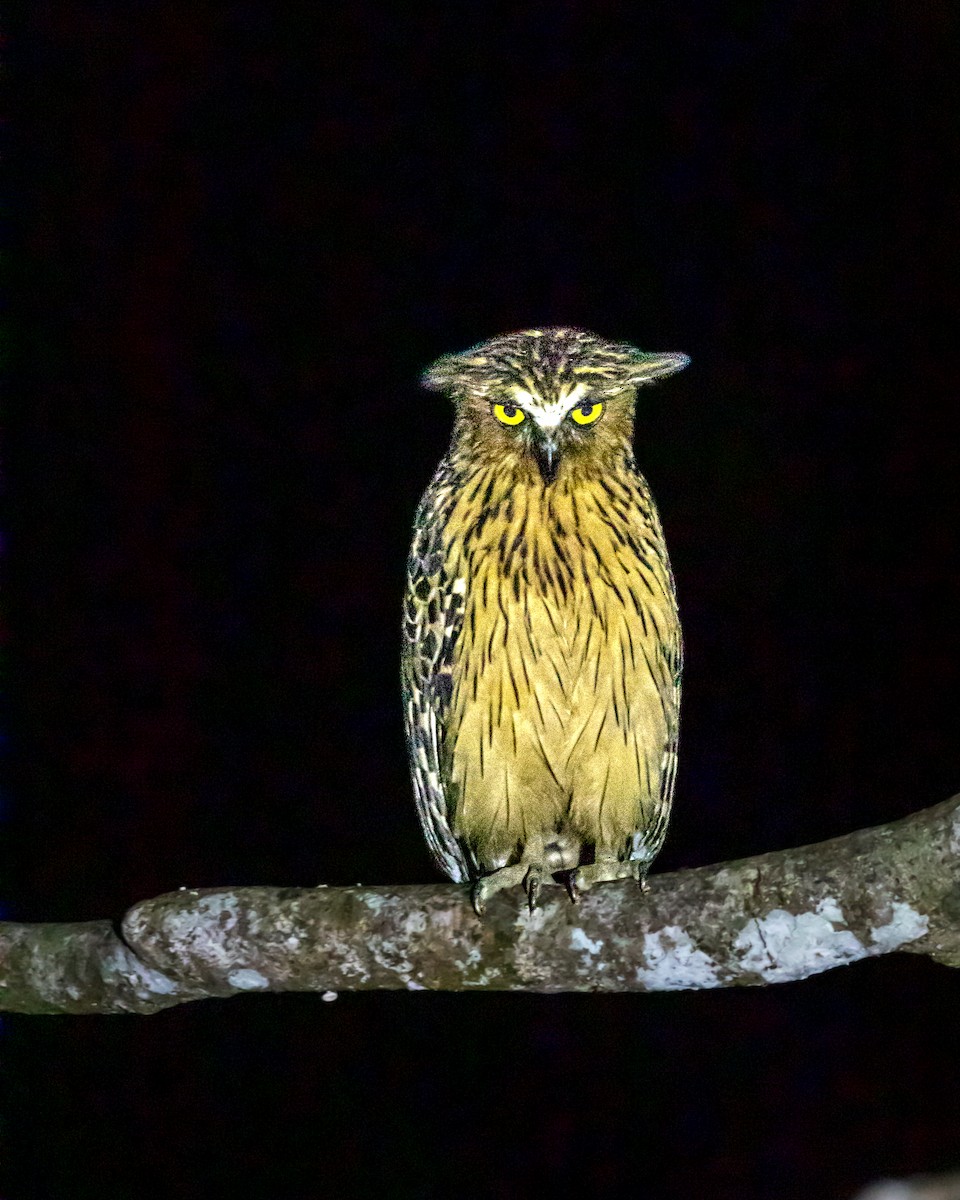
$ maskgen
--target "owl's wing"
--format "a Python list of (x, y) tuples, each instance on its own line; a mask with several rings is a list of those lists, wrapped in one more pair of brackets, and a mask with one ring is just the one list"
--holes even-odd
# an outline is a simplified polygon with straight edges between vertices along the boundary
[(661, 756), (658, 799), (652, 814), (652, 824), (634, 833), (627, 857), (632, 860), (651, 861), (659, 851), (665, 837), (671, 811), (678, 764), (679, 718), (683, 656), (682, 639), (679, 624), (675, 623), (673, 628), (656, 644), (652, 658), (648, 660), (655, 675), (660, 681), (660, 696), (666, 728), (666, 739)]
[[(672, 805), (678, 764), (679, 722), (684, 651), (681, 628), (676, 607), (676, 587), (666, 548), (661, 522), (648, 485), (631, 456), (627, 463), (639, 487), (639, 509), (644, 529), (652, 529), (658, 548), (656, 557), (666, 576), (661, 585), (670, 600), (673, 618), (656, 644), (654, 658), (666, 723), (667, 737), (661, 760), (659, 798), (653, 827), (634, 836), (630, 858), (649, 858), (651, 845), (655, 855), (664, 839)], [(646, 562), (646, 557), (641, 553), (641, 560)]]
[(679, 729), (679, 715), (681, 695), (681, 683), (683, 663), (683, 645), (679, 625), (677, 624), (669, 641), (662, 649), (667, 666), (672, 678), (673, 703), (667, 714), (668, 738), (662, 761), (660, 787), (660, 800), (662, 810), (669, 814), (672, 804), (677, 772)]
[(422, 500), (415, 519), (414, 534), (409, 557), (403, 633), (402, 684), (407, 741), (418, 813), (429, 849), (437, 866), (455, 882), (464, 882), (470, 877), (465, 853), (454, 836), (450, 822), (451, 811), (445, 791), (441, 767), (444, 735), (451, 701), (453, 649), (463, 620), (464, 591), (445, 576), (441, 540), (442, 523), (436, 508), (434, 490), (430, 488)]

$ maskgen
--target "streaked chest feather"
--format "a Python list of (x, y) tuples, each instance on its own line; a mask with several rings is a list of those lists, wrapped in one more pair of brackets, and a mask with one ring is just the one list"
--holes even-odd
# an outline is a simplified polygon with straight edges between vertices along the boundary
[[(487, 470), (463, 488), (446, 521), (444, 544), (446, 574), (465, 595), (466, 607), (456, 658), (463, 664), (478, 653), (481, 661), (491, 661), (498, 649), (515, 641), (536, 656), (549, 649), (575, 656), (589, 650), (584, 640), (596, 626), (597, 634), (609, 639), (620, 619), (638, 643), (670, 641), (677, 621), (672, 580), (656, 509), (641, 478), (549, 486), (519, 482)], [(627, 639), (626, 652), (639, 652)]]
[(464, 593), (464, 619), (454, 651), (452, 704), (447, 732), (447, 768), (458, 798), (458, 826), (466, 834), (487, 821), (491, 805), (501, 805), (504, 794), (514, 797), (512, 821), (498, 808), (498, 825), (511, 837), (532, 825), (556, 824), (577, 800), (577, 792), (620, 797), (607, 811), (612, 837), (637, 826), (637, 804), (659, 789), (660, 762), (676, 705), (670, 646), (679, 654), (679, 632), (670, 571), (655, 510), (642, 480), (570, 486), (505, 485), (493, 473), (462, 489), (445, 528), (446, 573)]

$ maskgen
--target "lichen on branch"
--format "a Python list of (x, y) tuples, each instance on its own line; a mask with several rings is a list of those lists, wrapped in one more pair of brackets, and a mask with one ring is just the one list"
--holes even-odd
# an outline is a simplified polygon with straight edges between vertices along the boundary
[(474, 913), (465, 889), (449, 884), (399, 887), (182, 889), (138, 904), (126, 914), (119, 934), (110, 921), (69, 924), (0, 924), (0, 1009), (36, 1013), (149, 1013), (190, 1000), (260, 991), (315, 991), (326, 994), (363, 989), (474, 991), (654, 991), (761, 985), (796, 980), (868, 957), (901, 951), (926, 955), (948, 966), (960, 967), (960, 800), (959, 796), (898, 821), (809, 846), (650, 878), (643, 894), (631, 880), (601, 885), (573, 905), (560, 887), (543, 890), (538, 908), (529, 913), (518, 888), (494, 897), (482, 921)]

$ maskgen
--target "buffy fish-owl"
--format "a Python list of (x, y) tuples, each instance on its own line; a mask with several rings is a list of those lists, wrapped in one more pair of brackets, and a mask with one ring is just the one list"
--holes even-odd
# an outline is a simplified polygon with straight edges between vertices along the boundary
[(453, 440), (418, 507), (409, 559), (402, 662), (406, 729), (418, 812), (433, 860), (453, 881), (470, 882), (476, 911), (505, 886), (523, 885), (531, 910), (544, 882), (563, 882), (573, 898), (597, 883), (631, 877), (642, 882), (665, 837), (676, 775), (682, 647), (674, 584), (657, 509), (634, 459), (632, 443), (636, 389), (688, 365), (681, 353), (646, 353), (572, 328), (546, 328), (502, 336), (437, 361), (423, 376), (426, 387), (449, 394), (456, 406)]

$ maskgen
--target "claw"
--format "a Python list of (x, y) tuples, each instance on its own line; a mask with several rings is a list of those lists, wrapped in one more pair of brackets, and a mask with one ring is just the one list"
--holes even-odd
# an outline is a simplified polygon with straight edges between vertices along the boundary
[(578, 904), (580, 897), (580, 890), (577, 883), (575, 871), (570, 871), (564, 875), (564, 883), (572, 904)]
[(531, 866), (528, 871), (524, 882), (524, 886), (527, 893), (529, 910), (532, 914), (535, 908), (542, 884), (542, 869), (538, 866)]
[(486, 910), (486, 906), (481, 892), (480, 881), (478, 881), (473, 887), (471, 891), (471, 900), (474, 910), (479, 917), (483, 917)]

